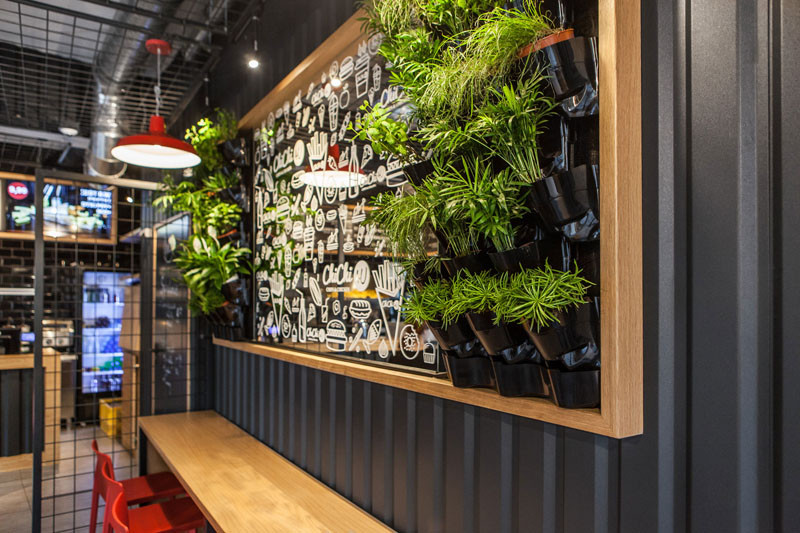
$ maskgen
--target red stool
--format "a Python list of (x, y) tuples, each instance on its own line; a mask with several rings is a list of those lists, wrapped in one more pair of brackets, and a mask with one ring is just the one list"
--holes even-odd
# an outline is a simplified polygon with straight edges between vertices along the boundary
[[(129, 505), (138, 505), (160, 499), (170, 498), (185, 493), (185, 491), (175, 476), (169, 472), (153, 474), (120, 481), (125, 491), (127, 501)], [(99, 451), (96, 440), (93, 440), (91, 446), (97, 457), (92, 493), (90, 517), (90, 532), (96, 532), (99, 497), (102, 496), (108, 507), (110, 501), (106, 498), (107, 486), (103, 473), (103, 467), (107, 465), (110, 479), (114, 480), (112, 459), (107, 455)]]
[(190, 497), (175, 499), (162, 503), (152, 504), (137, 508), (128, 508), (129, 503), (122, 483), (109, 478), (109, 468), (106, 464), (101, 471), (106, 478), (106, 485), (108, 490), (105, 496), (107, 507), (104, 519), (103, 533), (170, 533), (184, 531), (192, 531), (205, 526), (205, 518)]

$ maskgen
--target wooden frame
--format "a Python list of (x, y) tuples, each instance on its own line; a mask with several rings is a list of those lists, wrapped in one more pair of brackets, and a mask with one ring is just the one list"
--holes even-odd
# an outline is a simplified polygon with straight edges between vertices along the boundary
[[(447, 381), (252, 343), (235, 343), (215, 339), (216, 344), (348, 376), (609, 436), (619, 438), (641, 434), (643, 430), (643, 361), (641, 122), (641, 41), (640, 0), (598, 0), (599, 14), (600, 171), (601, 251), (601, 327), (602, 353), (600, 409), (582, 410), (562, 409), (545, 400), (502, 397), (491, 391), (455, 388)], [(240, 129), (257, 128), (272, 109), (312, 81), (323, 68), (339, 55), (354, 50), (363, 38), (358, 19), (364, 14), (359, 11), (326, 40), (240, 120)]]
[[(114, 245), (117, 241), (118, 189), (114, 186), (108, 187), (112, 192), (112, 201), (113, 207), (111, 225), (111, 231), (108, 238), (99, 238), (69, 234), (57, 237), (45, 235), (45, 241), (52, 242), (107, 245)], [(35, 239), (34, 230), (24, 232), (20, 231), (0, 231), (0, 239), (27, 240), (31, 241)], [(5, 172), (0, 171), (0, 179), (11, 179), (15, 180), (35, 182), (36, 177), (33, 175)], [(80, 183), (66, 179), (45, 178), (46, 183), (60, 184), (81, 187)]]

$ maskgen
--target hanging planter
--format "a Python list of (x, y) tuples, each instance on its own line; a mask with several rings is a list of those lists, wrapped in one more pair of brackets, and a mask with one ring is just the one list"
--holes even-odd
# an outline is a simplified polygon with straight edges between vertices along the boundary
[(596, 240), (599, 236), (599, 225), (597, 203), (597, 180), (591, 166), (581, 165), (571, 170), (561, 172), (544, 178), (533, 183), (533, 193), (529, 197), (530, 206), (540, 214), (546, 223), (559, 229), (568, 238), (573, 241)]
[(241, 278), (237, 277), (230, 280), (223, 284), (221, 290), (227, 301), (234, 305), (240, 306), (243, 305), (247, 305), (249, 301), (247, 287), (247, 280)]
[(221, 143), (219, 147), (224, 160), (232, 164), (236, 167), (242, 168), (248, 166), (248, 161), (244, 138), (238, 138), (236, 139), (226, 140)]
[(546, 368), (540, 364), (534, 363), (508, 364), (497, 358), (491, 358), (496, 380), (496, 390), (501, 396), (512, 397), (540, 397), (544, 398), (550, 396), (549, 381)]
[(478, 387), (495, 388), (494, 374), (490, 358), (479, 342), (472, 340), (458, 346), (458, 350), (448, 351), (443, 351), (448, 374), (453, 385), (460, 388), (469, 388)]
[(600, 297), (600, 244), (598, 240), (593, 242), (579, 242), (573, 244), (575, 260), (582, 276), (593, 284), (587, 288), (587, 295), (591, 297)]
[(427, 159), (410, 164), (404, 167), (404, 171), (413, 185), (421, 185), (424, 181), (434, 170), (433, 163)]
[(570, 28), (557, 32), (524, 47), (518, 53), (518, 58), (524, 58), (534, 53), (538, 54), (537, 59), (545, 67), (555, 100), (560, 101), (577, 94), (583, 90), (587, 84), (592, 84), (595, 76), (594, 60), (589, 39), (582, 37), (575, 37), (574, 30)]
[(531, 361), (537, 359), (541, 359), (536, 347), (531, 340), (526, 338), (520, 343), (514, 346), (498, 351), (495, 355), (507, 364), (518, 364)]
[(470, 325), (483, 346), (490, 355), (496, 355), (505, 350), (516, 346), (520, 344), (525, 340), (523, 331), (518, 324), (507, 324), (503, 323), (495, 324), (496, 314), (490, 311), (480, 313), (468, 312), (467, 316)]
[(591, 408), (598, 407), (600, 403), (600, 370), (574, 371), (563, 371), (556, 369), (547, 369), (553, 400), (561, 408)]
[(500, 273), (507, 273), (512, 274), (518, 272), (524, 268), (535, 268), (543, 264), (544, 258), (540, 252), (538, 242), (531, 242), (510, 250), (500, 252), (488, 253), (489, 257), (496, 271)]
[(448, 350), (453, 350), (459, 345), (475, 340), (475, 335), (471, 329), (468, 321), (466, 317), (462, 315), (452, 324), (445, 328), (441, 321), (427, 321), (426, 323), (442, 348)]
[(480, 251), (472, 254), (452, 258), (451, 260), (444, 262), (445, 267), (451, 276), (455, 276), (459, 270), (466, 270), (474, 274), (478, 274), (484, 272), (491, 271), (493, 267), (489, 254), (484, 251)]
[(557, 320), (546, 327), (538, 329), (526, 321), (523, 325), (528, 334), (545, 360), (563, 365), (564, 369), (571, 369), (593, 367), (599, 367), (600, 361), (599, 300), (598, 298), (585, 303), (576, 309), (572, 308), (556, 313)]

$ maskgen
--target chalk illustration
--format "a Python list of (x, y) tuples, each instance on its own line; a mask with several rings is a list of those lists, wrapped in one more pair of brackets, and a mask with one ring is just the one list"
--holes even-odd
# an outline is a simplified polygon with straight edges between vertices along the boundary
[(400, 346), (402, 355), (409, 360), (415, 359), (419, 354), (419, 346), (420, 342), (416, 331), (411, 324), (407, 324), (403, 328), (400, 335)]
[(345, 80), (350, 77), (353, 72), (354, 68), (354, 60), (352, 56), (346, 56), (342, 61), (339, 67), (339, 76), (341, 80)]
[(438, 357), (439, 349), (438, 344), (427, 342), (424, 345), (422, 354), (424, 363), (429, 364), (435, 364)]
[(372, 308), (370, 303), (368, 300), (358, 299), (356, 300), (352, 300), (349, 305), (349, 311), (351, 316), (355, 319), (360, 321), (364, 321), (368, 319), (372, 312)]

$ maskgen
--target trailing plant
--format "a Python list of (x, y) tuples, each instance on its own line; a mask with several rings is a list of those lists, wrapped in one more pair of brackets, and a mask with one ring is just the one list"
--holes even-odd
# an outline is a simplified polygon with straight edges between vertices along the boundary
[(500, 319), (513, 322), (528, 321), (538, 329), (545, 327), (557, 319), (556, 314), (570, 307), (576, 307), (585, 302), (587, 287), (592, 283), (581, 276), (576, 264), (574, 271), (553, 270), (547, 263), (544, 268), (526, 269), (511, 276), (507, 285), (499, 287), (495, 312)]
[(439, 175), (445, 201), (445, 208), (462, 214), (476, 231), (490, 240), (499, 253), (513, 248), (516, 234), (514, 222), (528, 211), (521, 188), (525, 183), (515, 180), (507, 168), (495, 173), (490, 161), (476, 157), (469, 158), (463, 157), (460, 170), (451, 164), (445, 172)]

